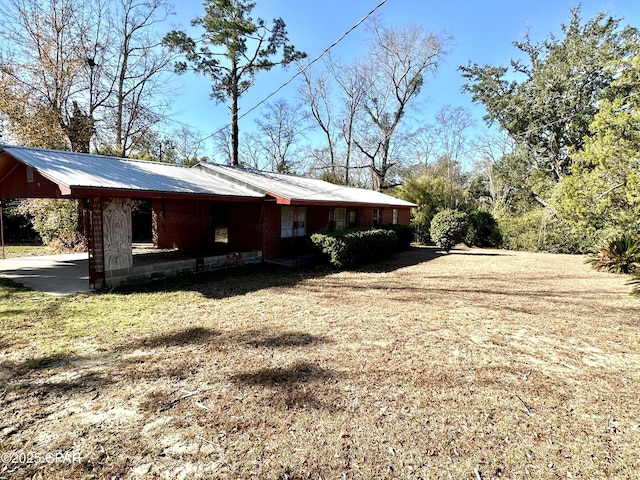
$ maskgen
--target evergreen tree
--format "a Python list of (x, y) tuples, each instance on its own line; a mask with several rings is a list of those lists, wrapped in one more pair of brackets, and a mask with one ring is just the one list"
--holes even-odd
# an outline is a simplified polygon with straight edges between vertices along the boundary
[[(173, 30), (164, 37), (164, 44), (185, 56), (185, 61), (180, 61), (175, 64), (176, 71), (182, 73), (190, 69), (199, 74), (209, 75), (213, 82), (211, 96), (218, 102), (231, 101), (231, 165), (238, 165), (239, 136), (238, 117), (239, 108), (238, 103), (240, 97), (253, 85), (256, 72), (269, 70), (277, 65), (287, 65), (292, 62), (306, 57), (305, 53), (298, 51), (289, 43), (284, 21), (280, 18), (275, 19), (270, 27), (263, 19), (253, 20), (250, 15), (256, 4), (243, 0), (206, 0), (204, 3), (205, 15), (192, 20), (192, 25), (203, 28), (204, 32), (200, 40), (195, 40), (182, 31)], [(276, 60), (279, 50), (282, 55)]]

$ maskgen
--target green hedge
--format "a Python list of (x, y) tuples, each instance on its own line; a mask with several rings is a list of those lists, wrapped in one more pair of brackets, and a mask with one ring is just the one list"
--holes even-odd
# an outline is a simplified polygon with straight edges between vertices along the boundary
[(407, 225), (397, 224), (387, 224), (380, 227), (386, 230), (390, 230), (396, 233), (398, 239), (396, 249), (398, 251), (404, 251), (409, 249), (414, 238), (414, 233), (411, 227)]
[(311, 241), (323, 254), (327, 256), (330, 263), (338, 267), (349, 267), (381, 259), (390, 256), (398, 246), (398, 236), (395, 231), (384, 229), (373, 229), (361, 230), (357, 229), (323, 233), (316, 233), (311, 236)]

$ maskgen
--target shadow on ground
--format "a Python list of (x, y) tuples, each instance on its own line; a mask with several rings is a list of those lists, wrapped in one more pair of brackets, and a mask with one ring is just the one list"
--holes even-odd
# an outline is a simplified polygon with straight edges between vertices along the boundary
[[(263, 289), (281, 287), (291, 287), (307, 279), (320, 278), (340, 270), (323, 263), (293, 267), (288, 267), (264, 263), (259, 265), (251, 265), (192, 275), (114, 289), (108, 293), (124, 295), (139, 293), (158, 292), (195, 291), (210, 299), (219, 299), (242, 295)], [(391, 272), (399, 269), (433, 260), (443, 255), (443, 252), (434, 247), (415, 246), (406, 251), (395, 253), (389, 258), (351, 269), (360, 272)]]
[[(133, 340), (110, 350), (88, 355), (58, 354), (34, 357), (20, 362), (2, 362), (0, 369), (5, 375), (0, 375), (0, 388), (4, 382), (2, 378), (15, 380), (32, 375), (45, 375), (50, 378), (59, 373), (71, 370), (77, 373), (92, 368), (96, 365), (110, 365), (108, 369), (116, 373), (122, 373), (122, 368), (133, 363), (145, 363), (147, 360), (129, 359), (128, 355), (142, 351), (150, 355), (155, 350), (161, 350), (167, 348), (186, 348), (203, 345), (208, 348), (217, 349), (224, 347), (245, 348), (261, 348), (275, 350), (307, 347), (329, 342), (327, 338), (300, 331), (251, 330), (240, 333), (232, 332), (223, 332), (208, 328), (196, 327), (165, 334), (144, 337)], [(59, 382), (59, 389), (66, 392), (75, 386), (82, 387), (84, 383), (75, 381), (69, 382)], [(183, 369), (188, 373), (188, 361), (183, 365), (175, 365), (170, 369), (164, 369), (168, 376), (180, 376), (174, 371)], [(56, 382), (41, 384), (43, 391), (49, 392), (56, 389)]]

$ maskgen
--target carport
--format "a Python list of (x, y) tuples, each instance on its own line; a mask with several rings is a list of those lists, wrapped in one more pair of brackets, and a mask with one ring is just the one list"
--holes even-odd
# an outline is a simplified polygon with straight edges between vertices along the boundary
[[(215, 230), (221, 226), (217, 210), (226, 212), (235, 206), (252, 205), (253, 211), (259, 211), (264, 196), (244, 187), (190, 168), (153, 162), (62, 151), (2, 145), (0, 149), (0, 198), (53, 198), (78, 200), (81, 207), (88, 250), (86, 265), (88, 288), (97, 289), (227, 266), (261, 261), (260, 239), (238, 242), (242, 249), (235, 250), (233, 231), (227, 231), (218, 246)], [(132, 235), (131, 206), (134, 200), (150, 200), (154, 206), (154, 244), (168, 250), (177, 250), (181, 257), (171, 259), (156, 257), (158, 261), (134, 262)]]

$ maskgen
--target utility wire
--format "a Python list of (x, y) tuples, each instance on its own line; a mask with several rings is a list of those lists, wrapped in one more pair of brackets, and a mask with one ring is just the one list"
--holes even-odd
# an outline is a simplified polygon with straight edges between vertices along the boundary
[[(306, 65), (295, 73), (292, 77), (255, 105), (238, 117), (239, 120), (245, 117), (258, 108), (283, 89), (299, 76), (305, 72), (314, 64), (340, 43), (385, 4), (389, 0), (382, 0), (381, 2), (350, 28), (340, 37), (329, 46)], [(202, 142), (213, 137), (231, 125), (229, 123), (211, 134), (201, 139)]]

